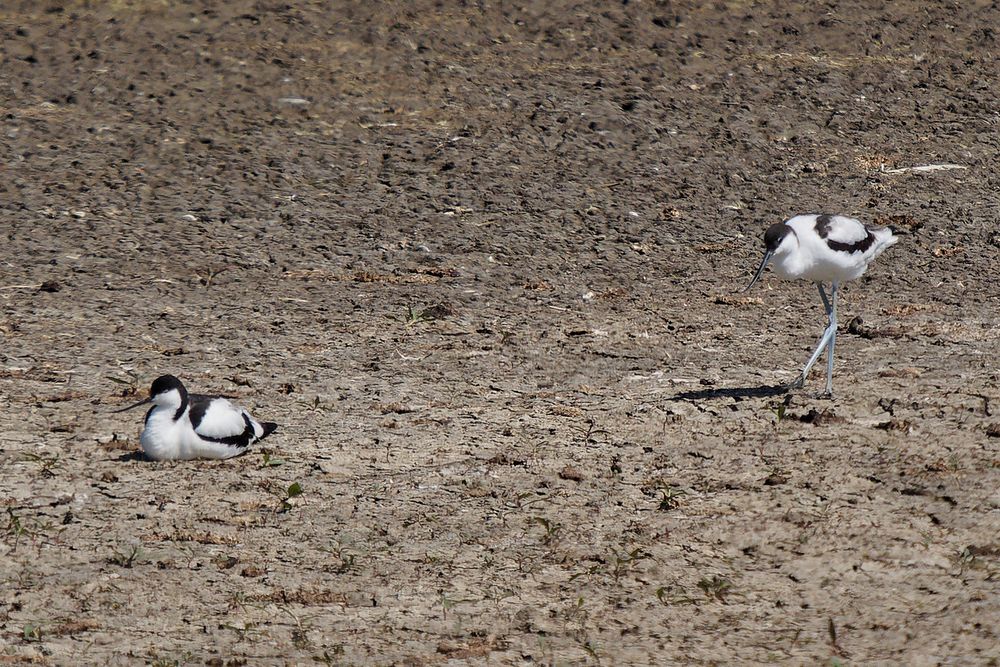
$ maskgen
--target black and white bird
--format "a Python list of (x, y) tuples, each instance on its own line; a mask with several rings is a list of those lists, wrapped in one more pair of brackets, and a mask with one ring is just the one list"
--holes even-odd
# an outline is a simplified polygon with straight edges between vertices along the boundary
[(234, 405), (224, 397), (189, 394), (180, 380), (172, 375), (164, 375), (153, 381), (148, 398), (115, 412), (122, 412), (149, 403), (154, 405), (146, 414), (140, 441), (143, 452), (152, 460), (186, 460), (199, 458), (224, 459), (242, 454), (251, 445), (275, 431), (277, 424), (270, 422), (258, 422), (244, 409)]
[[(792, 217), (779, 224), (771, 225), (764, 234), (765, 254), (752, 280), (744, 291), (749, 290), (762, 276), (769, 263), (778, 275), (787, 279), (805, 279), (816, 283), (828, 318), (828, 325), (817, 345), (798, 378), (790, 384), (789, 389), (802, 387), (810, 370), (825, 348), (828, 352), (826, 394), (832, 394), (833, 359), (837, 326), (837, 295), (839, 283), (860, 277), (874, 259), (898, 241), (890, 228), (867, 225), (856, 219), (840, 215), (822, 214), (806, 214)], [(823, 283), (830, 283), (830, 297), (824, 290)]]

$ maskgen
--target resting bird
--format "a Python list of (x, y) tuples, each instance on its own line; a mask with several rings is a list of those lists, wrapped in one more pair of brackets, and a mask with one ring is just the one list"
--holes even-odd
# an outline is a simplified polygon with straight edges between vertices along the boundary
[(153, 381), (148, 398), (115, 412), (122, 412), (149, 403), (154, 405), (146, 414), (140, 441), (142, 451), (152, 460), (185, 460), (198, 458), (225, 459), (244, 453), (249, 446), (275, 431), (277, 424), (270, 422), (256, 422), (245, 409), (231, 404), (226, 398), (189, 394), (179, 379), (171, 375), (164, 375)]
[[(797, 379), (790, 384), (789, 389), (802, 387), (810, 370), (825, 348), (828, 352), (826, 394), (832, 394), (832, 374), (837, 322), (837, 291), (840, 283), (860, 277), (874, 259), (898, 240), (889, 228), (866, 225), (858, 220), (841, 215), (821, 214), (796, 215), (781, 223), (770, 226), (764, 234), (765, 254), (751, 282), (743, 291), (749, 290), (761, 277), (770, 262), (778, 276), (788, 279), (803, 279), (815, 282), (824, 305), (829, 323), (814, 351)], [(830, 297), (824, 291), (823, 282), (831, 283)]]

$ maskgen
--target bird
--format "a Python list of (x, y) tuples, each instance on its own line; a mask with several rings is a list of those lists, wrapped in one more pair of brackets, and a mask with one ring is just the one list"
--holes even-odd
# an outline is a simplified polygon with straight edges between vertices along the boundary
[[(750, 283), (743, 291), (748, 291), (758, 282), (769, 264), (779, 276), (788, 279), (803, 279), (815, 282), (828, 319), (828, 325), (799, 376), (786, 389), (795, 389), (803, 387), (810, 370), (826, 348), (827, 352), (827, 377), (825, 394), (832, 397), (832, 373), (837, 324), (837, 296), (840, 283), (859, 278), (875, 258), (898, 241), (891, 228), (869, 225), (850, 217), (834, 214), (817, 213), (796, 215), (769, 227), (764, 234), (765, 254)], [(830, 283), (830, 296), (824, 289), (824, 283)]]
[(148, 398), (114, 412), (123, 412), (150, 403), (154, 404), (146, 414), (140, 440), (142, 450), (151, 460), (227, 459), (243, 453), (253, 444), (273, 433), (278, 425), (272, 422), (258, 422), (244, 409), (233, 404), (224, 397), (189, 394), (181, 381), (173, 375), (162, 375), (152, 383)]

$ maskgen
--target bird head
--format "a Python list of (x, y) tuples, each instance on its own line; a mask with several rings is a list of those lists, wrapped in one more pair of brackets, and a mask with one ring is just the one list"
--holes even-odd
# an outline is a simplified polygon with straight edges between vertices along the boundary
[(114, 412), (123, 412), (150, 403), (156, 406), (163, 406), (176, 407), (182, 404), (187, 394), (186, 389), (179, 379), (171, 375), (164, 375), (159, 377), (152, 383), (148, 398)]
[(743, 291), (747, 291), (758, 282), (769, 262), (776, 256), (780, 257), (793, 249), (795, 242), (795, 232), (791, 227), (782, 223), (777, 223), (769, 227), (764, 234), (765, 254), (753, 278), (749, 284)]

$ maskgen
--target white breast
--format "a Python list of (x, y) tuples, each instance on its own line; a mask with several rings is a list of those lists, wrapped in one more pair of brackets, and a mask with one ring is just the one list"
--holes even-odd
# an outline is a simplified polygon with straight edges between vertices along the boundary
[(174, 411), (170, 409), (157, 407), (152, 412), (146, 422), (140, 438), (140, 444), (143, 452), (150, 458), (154, 460), (175, 460), (192, 458), (188, 447), (184, 447), (184, 439), (182, 435), (182, 428), (187, 420), (181, 420), (176, 423), (173, 419)]

